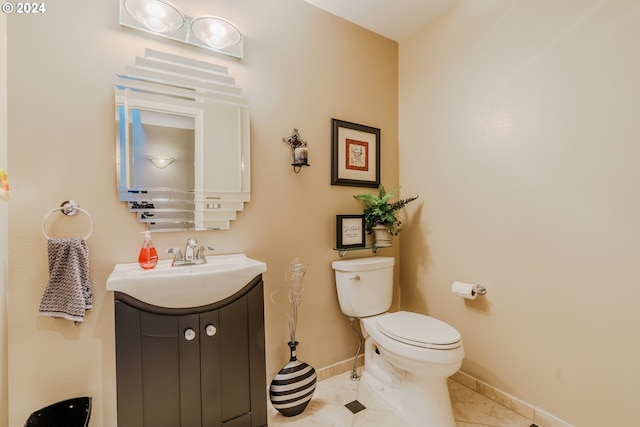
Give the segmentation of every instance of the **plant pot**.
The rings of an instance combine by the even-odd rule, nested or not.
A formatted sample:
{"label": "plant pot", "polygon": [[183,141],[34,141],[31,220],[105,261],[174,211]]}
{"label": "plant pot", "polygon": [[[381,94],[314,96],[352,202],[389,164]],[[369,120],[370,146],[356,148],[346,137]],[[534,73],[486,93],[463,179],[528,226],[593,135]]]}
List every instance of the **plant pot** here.
{"label": "plant pot", "polygon": [[387,227],[382,225],[377,225],[372,228],[373,232],[374,239],[373,244],[374,247],[392,247],[392,236]]}

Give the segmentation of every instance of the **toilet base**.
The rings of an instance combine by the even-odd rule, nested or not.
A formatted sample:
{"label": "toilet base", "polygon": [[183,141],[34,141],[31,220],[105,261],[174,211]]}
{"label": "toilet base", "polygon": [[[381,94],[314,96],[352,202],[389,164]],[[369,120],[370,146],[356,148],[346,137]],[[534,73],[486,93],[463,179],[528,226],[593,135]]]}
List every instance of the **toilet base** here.
{"label": "toilet base", "polygon": [[426,378],[414,375],[393,365],[375,350],[375,346],[370,337],[365,344],[365,360],[364,371],[358,389],[357,399],[365,406],[392,410],[399,416],[409,423],[417,427],[455,427],[446,376],[433,375]]}
{"label": "toilet base", "polygon": [[402,390],[395,388],[389,388],[365,372],[360,381],[357,393],[357,400],[367,408],[387,410],[391,410],[408,423],[416,427],[455,427],[447,385],[445,379],[444,390],[440,387],[435,387],[431,390],[418,390],[414,387],[407,387]]}

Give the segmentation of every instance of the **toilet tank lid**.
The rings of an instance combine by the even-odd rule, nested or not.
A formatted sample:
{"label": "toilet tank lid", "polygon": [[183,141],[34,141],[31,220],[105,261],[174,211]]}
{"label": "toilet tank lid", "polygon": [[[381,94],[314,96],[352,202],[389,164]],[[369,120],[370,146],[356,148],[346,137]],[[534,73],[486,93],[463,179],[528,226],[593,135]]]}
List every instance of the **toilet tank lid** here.
{"label": "toilet tank lid", "polygon": [[332,269],[339,271],[363,271],[372,270],[390,267],[394,266],[395,260],[393,257],[366,257],[362,258],[336,261],[332,262]]}

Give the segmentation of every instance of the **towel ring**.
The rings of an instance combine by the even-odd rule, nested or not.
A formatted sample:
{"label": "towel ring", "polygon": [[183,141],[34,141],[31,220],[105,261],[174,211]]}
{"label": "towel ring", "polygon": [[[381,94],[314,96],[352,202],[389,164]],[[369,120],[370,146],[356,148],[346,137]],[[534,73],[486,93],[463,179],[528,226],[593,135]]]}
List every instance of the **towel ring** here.
{"label": "towel ring", "polygon": [[45,230],[45,224],[50,215],[55,212],[60,211],[65,215],[69,216],[73,216],[80,212],[86,214],[89,219],[90,223],[90,229],[88,233],[82,239],[87,240],[92,234],[94,225],[93,220],[90,214],[84,209],[80,208],[77,202],[73,200],[68,201],[64,201],[58,208],[55,208],[48,212],[44,217],[41,225],[41,229],[43,234],[47,239],[52,239],[47,234]]}

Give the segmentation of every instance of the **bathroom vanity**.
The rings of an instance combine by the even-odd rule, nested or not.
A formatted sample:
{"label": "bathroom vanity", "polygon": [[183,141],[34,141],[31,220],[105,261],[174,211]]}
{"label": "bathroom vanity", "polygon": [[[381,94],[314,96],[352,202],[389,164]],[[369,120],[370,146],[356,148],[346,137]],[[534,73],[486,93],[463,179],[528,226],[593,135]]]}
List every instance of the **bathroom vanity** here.
{"label": "bathroom vanity", "polygon": [[[160,261],[159,272],[136,271],[132,264],[117,265],[107,283],[107,290],[114,290],[118,427],[165,427],[188,426],[258,427],[267,425],[266,403],[267,395],[264,338],[264,307],[262,274],[257,274],[237,290],[229,287],[223,298],[212,297],[222,287],[217,285],[219,280],[235,283],[243,276],[229,273],[235,269],[246,274],[267,270],[264,264],[239,255],[208,257],[211,262],[202,266],[180,267],[167,267]],[[189,294],[199,293],[214,298],[216,302],[186,307],[167,307],[143,301],[144,293],[137,294],[144,286],[145,278],[153,282],[155,272],[158,285],[148,298],[156,300],[165,297],[167,289],[172,293]],[[176,275],[172,288],[163,285],[163,279],[172,273]],[[178,306],[181,297],[177,295],[172,299]]]}

